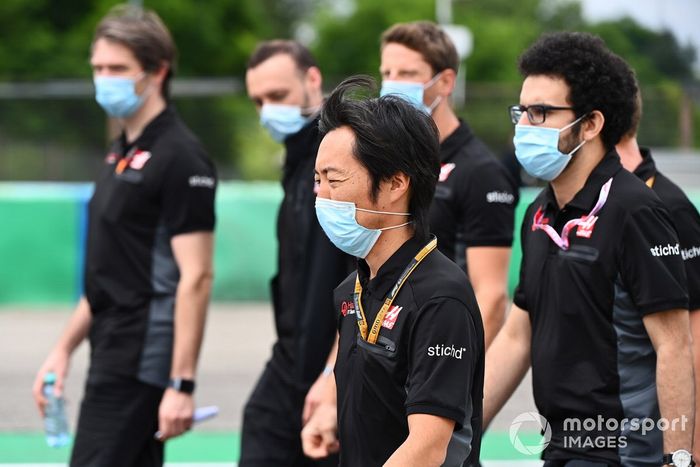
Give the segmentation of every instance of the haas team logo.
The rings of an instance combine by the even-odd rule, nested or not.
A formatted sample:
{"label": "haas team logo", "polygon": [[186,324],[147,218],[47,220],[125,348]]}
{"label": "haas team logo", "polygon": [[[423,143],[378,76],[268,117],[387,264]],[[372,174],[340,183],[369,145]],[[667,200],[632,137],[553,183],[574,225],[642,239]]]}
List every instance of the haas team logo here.
{"label": "haas team logo", "polygon": [[354,303],[353,301],[343,301],[341,305],[341,313],[343,317],[344,317],[350,314],[355,314],[355,310]]}
{"label": "haas team logo", "polygon": [[442,164],[441,167],[439,177],[439,182],[445,182],[448,178],[453,170],[455,169],[456,165],[453,163],[445,163],[447,164]]}
{"label": "haas team logo", "polygon": [[584,216],[581,223],[578,224],[577,233],[576,232],[577,237],[590,238],[593,232],[595,224],[598,218],[597,216]]}
{"label": "haas team logo", "polygon": [[399,314],[403,307],[397,306],[391,306],[387,312],[382,323],[382,327],[390,330],[393,329]]}
{"label": "haas team logo", "polygon": [[132,169],[137,170],[141,170],[151,157],[151,153],[147,151],[137,150],[133,155],[129,165]]}

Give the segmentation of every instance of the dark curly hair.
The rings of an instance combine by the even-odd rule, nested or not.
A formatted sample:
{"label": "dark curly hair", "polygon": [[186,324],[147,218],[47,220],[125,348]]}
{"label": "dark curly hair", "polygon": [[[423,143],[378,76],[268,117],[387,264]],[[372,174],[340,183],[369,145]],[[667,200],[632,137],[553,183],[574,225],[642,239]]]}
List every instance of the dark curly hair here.
{"label": "dark curly hair", "polygon": [[[319,128],[322,135],[344,126],[349,127],[354,134],[353,156],[368,170],[371,181],[370,199],[377,200],[380,183],[401,172],[410,177],[410,192],[409,211],[412,216],[415,236],[422,241],[427,239],[429,232],[428,212],[432,201],[440,169],[438,131],[431,117],[407,103],[404,99],[391,95],[378,98],[367,98],[366,93],[376,91],[376,85],[373,79],[367,76],[355,76],[347,79],[335,88],[326,101],[320,115]],[[357,95],[364,90],[365,96]]]}
{"label": "dark curly hair", "polygon": [[634,72],[624,60],[609,50],[602,39],[591,34],[576,32],[557,32],[543,35],[520,56],[519,69],[523,76],[542,75],[563,78],[569,87],[568,99],[578,117],[596,110],[600,111],[605,119],[604,126],[601,132],[601,139],[606,149],[611,150],[629,129],[631,125],[636,106],[636,98],[638,91]]}

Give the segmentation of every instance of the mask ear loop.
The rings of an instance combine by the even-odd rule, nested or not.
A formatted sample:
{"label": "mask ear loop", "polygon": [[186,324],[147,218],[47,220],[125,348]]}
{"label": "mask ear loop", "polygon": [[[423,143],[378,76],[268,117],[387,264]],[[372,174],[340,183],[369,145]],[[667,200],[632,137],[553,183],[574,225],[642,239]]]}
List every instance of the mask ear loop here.
{"label": "mask ear loop", "polygon": [[[588,113],[582,115],[578,118],[569,124],[560,129],[559,130],[559,134],[560,133],[572,127],[583,120],[583,119],[589,115]],[[567,156],[571,156],[575,153],[586,143],[588,142],[585,139],[571,151],[567,154]]]}
{"label": "mask ear loop", "polygon": [[391,212],[379,211],[361,208],[355,207],[356,210],[370,213],[379,214],[383,214],[401,216],[409,216],[412,214],[410,213],[401,213]]}
{"label": "mask ear loop", "polygon": [[[444,96],[438,95],[429,106],[426,107],[431,115],[436,107],[438,106],[443,99]],[[437,74],[426,83],[424,85],[423,89],[426,90],[433,86],[444,72],[444,70]]]}
{"label": "mask ear loop", "polygon": [[[151,82],[146,85],[146,87],[140,95],[138,93],[137,95],[144,101],[150,96],[153,91],[153,83]],[[136,94],[136,84],[147,76],[146,71],[141,71],[134,79],[134,93]]]}

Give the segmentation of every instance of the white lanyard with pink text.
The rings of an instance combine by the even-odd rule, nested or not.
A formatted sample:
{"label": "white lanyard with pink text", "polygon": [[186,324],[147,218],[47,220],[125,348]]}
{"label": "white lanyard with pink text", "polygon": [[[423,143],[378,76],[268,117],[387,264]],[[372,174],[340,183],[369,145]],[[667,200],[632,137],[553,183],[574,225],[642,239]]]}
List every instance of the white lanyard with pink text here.
{"label": "white lanyard with pink text", "polygon": [[544,214],[540,208],[535,214],[532,227],[532,231],[539,230],[543,230],[552,240],[558,246],[563,250],[568,250],[569,246],[569,241],[568,237],[571,230],[578,225],[584,224],[599,212],[601,208],[605,205],[613,179],[611,177],[602,187],[600,191],[599,197],[597,202],[589,214],[580,218],[569,220],[564,226],[560,236],[553,227],[546,223],[546,219],[543,222]]}

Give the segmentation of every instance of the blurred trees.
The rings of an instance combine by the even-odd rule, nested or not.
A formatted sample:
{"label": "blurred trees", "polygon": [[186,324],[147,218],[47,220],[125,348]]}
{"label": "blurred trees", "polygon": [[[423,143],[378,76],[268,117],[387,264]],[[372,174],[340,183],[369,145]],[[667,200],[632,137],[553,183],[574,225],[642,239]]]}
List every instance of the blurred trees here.
{"label": "blurred trees", "polygon": [[[349,74],[364,73],[379,76],[379,35],[392,23],[435,18],[434,0],[215,0],[143,0],[146,7],[156,10],[168,25],[179,48],[178,77],[233,76],[243,80],[246,59],[258,41],[276,37],[302,37],[308,40],[322,67],[327,91]],[[672,123],[665,128],[647,127],[653,144],[673,145],[679,142],[675,122],[679,103],[683,96],[681,85],[696,81],[691,64],[697,51],[680,45],[670,32],[650,31],[629,18],[587,25],[577,0],[453,0],[453,23],[467,25],[474,36],[474,49],[463,65],[467,80],[467,106],[459,111],[468,117],[477,132],[498,150],[508,146],[512,129],[505,113],[505,106],[517,100],[520,80],[516,65],[519,54],[543,32],[557,30],[586,30],[601,35],[610,47],[626,59],[635,68],[643,87],[654,87],[647,95],[654,99],[654,108],[665,109],[664,118]],[[0,5],[0,81],[19,81],[70,78],[90,78],[89,47],[95,25],[117,0],[3,0]],[[243,95],[214,98],[192,98],[175,100],[183,115],[221,165],[230,167],[224,175],[248,178],[276,177],[281,148],[270,141],[259,128],[255,111]],[[36,169],[35,150],[29,150],[26,141],[41,139],[45,149],[60,143],[68,148],[63,152],[100,152],[104,144],[103,115],[91,99],[43,102],[18,100],[0,102],[0,147],[11,147],[24,165],[22,175]]]}

